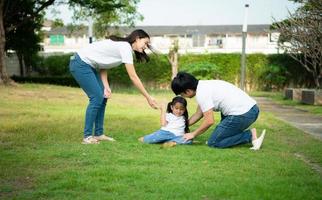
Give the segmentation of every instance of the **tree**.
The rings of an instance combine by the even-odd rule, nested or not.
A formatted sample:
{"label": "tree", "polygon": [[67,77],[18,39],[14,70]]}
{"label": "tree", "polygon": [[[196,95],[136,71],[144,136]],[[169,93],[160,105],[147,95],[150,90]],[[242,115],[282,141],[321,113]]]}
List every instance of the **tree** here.
{"label": "tree", "polygon": [[[121,21],[121,17],[128,17],[124,22],[130,23],[137,19],[136,6],[139,0],[35,0],[31,1],[27,0],[0,0],[0,84],[8,84],[12,82],[8,76],[6,72],[5,60],[5,46],[11,46],[6,44],[6,35],[13,31],[16,31],[20,28],[24,26],[26,27],[26,24],[31,21],[35,21],[42,17],[44,10],[55,3],[64,3],[69,5],[70,7],[77,8],[81,14],[80,16],[84,17],[92,15],[97,21],[101,17],[105,16],[109,13],[114,13],[114,22]],[[24,6],[20,6],[24,3],[28,3],[33,5],[31,12],[26,12]],[[20,20],[9,20],[17,16],[23,16]],[[8,8],[17,8],[15,9],[10,9],[10,13]],[[106,23],[109,20],[102,20]],[[25,15],[22,15],[22,13],[29,13]],[[24,39],[28,39],[24,35]],[[35,32],[35,28],[33,31]]]}
{"label": "tree", "polygon": [[272,25],[272,28],[278,31],[280,35],[278,42],[279,46],[287,52],[291,57],[299,62],[312,76],[316,87],[321,88],[322,74],[322,0],[292,0],[298,3],[302,3],[302,6],[296,10],[293,14],[289,13],[289,18],[281,22],[277,22]]}
{"label": "tree", "polygon": [[41,29],[43,22],[43,13],[36,14],[34,18],[29,18],[29,15],[33,14],[33,10],[35,5],[33,1],[26,1],[12,0],[10,4],[6,4],[6,13],[15,13],[7,17],[5,23],[5,27],[8,27],[8,25],[17,24],[22,24],[15,28],[10,30],[6,32],[6,40],[5,51],[12,50],[16,52],[19,61],[21,76],[29,75],[31,71],[31,60],[32,56],[36,55],[40,48],[39,44],[42,39]]}
{"label": "tree", "polygon": [[171,47],[168,55],[168,59],[171,65],[172,69],[172,75],[171,80],[177,75],[178,71],[178,56],[179,44],[178,39],[175,39],[173,42],[173,43]]}

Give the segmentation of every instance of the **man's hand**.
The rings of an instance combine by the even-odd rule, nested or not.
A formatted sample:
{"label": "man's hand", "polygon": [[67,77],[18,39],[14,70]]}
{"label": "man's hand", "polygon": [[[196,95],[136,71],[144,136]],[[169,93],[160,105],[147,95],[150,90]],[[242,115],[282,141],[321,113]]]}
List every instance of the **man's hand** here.
{"label": "man's hand", "polygon": [[195,136],[191,133],[188,133],[184,134],[183,138],[185,139],[185,142],[194,138]]}

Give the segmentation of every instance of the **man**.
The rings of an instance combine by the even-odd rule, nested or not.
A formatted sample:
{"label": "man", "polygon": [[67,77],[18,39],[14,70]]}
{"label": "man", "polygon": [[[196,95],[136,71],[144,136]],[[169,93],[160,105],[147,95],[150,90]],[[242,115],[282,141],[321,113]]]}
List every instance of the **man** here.
{"label": "man", "polygon": [[257,138],[256,129],[246,130],[249,126],[255,122],[259,113],[259,109],[254,99],[253,99],[243,91],[230,83],[220,80],[198,80],[191,74],[183,72],[179,72],[176,77],[172,81],[171,86],[174,93],[181,96],[191,98],[195,96],[198,104],[197,111],[189,118],[189,125],[193,125],[203,117],[203,121],[199,127],[190,133],[186,133],[183,137],[187,140],[192,139],[205,132],[208,128],[214,124],[214,120],[213,111],[221,111],[221,121],[213,131],[208,141],[208,146],[210,147],[225,148],[246,143],[251,143],[254,145],[251,149],[256,150],[260,149],[262,143],[265,135],[265,129],[259,138]]}

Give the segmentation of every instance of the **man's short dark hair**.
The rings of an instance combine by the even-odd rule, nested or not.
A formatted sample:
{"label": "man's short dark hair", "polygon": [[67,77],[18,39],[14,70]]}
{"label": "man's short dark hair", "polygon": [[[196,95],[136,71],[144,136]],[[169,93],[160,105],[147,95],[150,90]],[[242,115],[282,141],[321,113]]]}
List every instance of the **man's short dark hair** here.
{"label": "man's short dark hair", "polygon": [[172,81],[171,86],[173,92],[177,95],[178,95],[185,92],[188,89],[192,89],[190,90],[196,91],[197,86],[198,84],[198,80],[192,75],[188,73],[184,72],[179,72],[176,76]]}

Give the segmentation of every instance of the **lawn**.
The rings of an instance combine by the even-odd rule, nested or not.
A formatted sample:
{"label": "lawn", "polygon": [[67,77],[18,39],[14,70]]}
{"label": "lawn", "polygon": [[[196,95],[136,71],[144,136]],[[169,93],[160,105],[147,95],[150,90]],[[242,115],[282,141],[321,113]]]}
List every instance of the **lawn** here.
{"label": "lawn", "polygon": [[[260,130],[267,129],[266,139],[261,150],[256,152],[249,150],[249,144],[227,149],[216,149],[207,147],[204,143],[210,135],[209,131],[197,138],[198,143],[191,146],[181,146],[163,149],[158,145],[141,144],[136,139],[159,128],[159,111],[151,109],[143,98],[136,92],[114,92],[108,103],[106,114],[106,133],[115,138],[117,142],[103,142],[98,145],[81,145],[84,114],[87,102],[87,98],[79,88],[31,84],[24,84],[17,87],[0,87],[0,199],[123,199],[127,200],[164,199],[200,199],[204,200],[217,199],[322,199],[322,142],[282,122],[269,113],[262,112],[255,126]],[[169,101],[173,95],[169,92],[153,92],[156,100]],[[196,107],[195,100],[188,100],[190,114]],[[216,113],[215,120],[219,119]]]}

